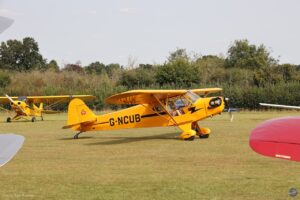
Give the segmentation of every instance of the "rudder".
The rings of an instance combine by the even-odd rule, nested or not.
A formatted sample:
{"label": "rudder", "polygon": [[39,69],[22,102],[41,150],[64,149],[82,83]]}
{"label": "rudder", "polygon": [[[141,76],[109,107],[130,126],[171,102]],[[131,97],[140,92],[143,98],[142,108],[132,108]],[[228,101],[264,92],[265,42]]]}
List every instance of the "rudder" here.
{"label": "rudder", "polygon": [[74,130],[78,130],[80,128],[80,124],[94,121],[96,120],[96,116],[81,99],[76,98],[70,101],[68,108],[68,117],[67,126],[68,126]]}

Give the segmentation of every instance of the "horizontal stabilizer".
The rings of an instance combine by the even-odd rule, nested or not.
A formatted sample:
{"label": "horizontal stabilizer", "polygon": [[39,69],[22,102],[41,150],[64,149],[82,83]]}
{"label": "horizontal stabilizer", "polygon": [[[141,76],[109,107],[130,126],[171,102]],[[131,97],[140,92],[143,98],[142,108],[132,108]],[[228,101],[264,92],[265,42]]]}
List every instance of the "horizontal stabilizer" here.
{"label": "horizontal stabilizer", "polygon": [[83,122],[81,122],[74,124],[63,126],[62,129],[68,129],[76,126],[85,125],[91,124],[97,121],[95,120],[97,119],[89,121]]}
{"label": "horizontal stabilizer", "polygon": [[60,111],[48,110],[42,110],[42,113],[49,114],[53,114],[62,113]]}

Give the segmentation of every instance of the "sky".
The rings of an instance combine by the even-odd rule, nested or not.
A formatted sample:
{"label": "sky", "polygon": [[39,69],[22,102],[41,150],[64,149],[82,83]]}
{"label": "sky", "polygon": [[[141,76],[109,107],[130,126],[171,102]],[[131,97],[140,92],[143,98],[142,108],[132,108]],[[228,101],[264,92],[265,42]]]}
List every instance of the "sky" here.
{"label": "sky", "polygon": [[300,64],[299,50],[300,46],[300,28],[299,24],[300,14],[300,1],[296,0],[207,0],[94,0],[0,0],[0,16],[8,17],[14,19],[14,24],[0,35],[0,42],[10,39],[16,39],[20,40],[25,37],[32,37],[38,42],[41,54],[48,60],[54,59],[61,65],[79,61],[84,65],[99,61],[105,64],[119,63],[125,66],[130,62],[139,63],[157,64],[164,63],[171,52],[179,48],[184,48],[192,54],[203,55],[221,55],[225,56],[229,47],[237,39],[248,39],[251,44],[264,44],[275,58],[279,59],[281,63],[287,63]]}

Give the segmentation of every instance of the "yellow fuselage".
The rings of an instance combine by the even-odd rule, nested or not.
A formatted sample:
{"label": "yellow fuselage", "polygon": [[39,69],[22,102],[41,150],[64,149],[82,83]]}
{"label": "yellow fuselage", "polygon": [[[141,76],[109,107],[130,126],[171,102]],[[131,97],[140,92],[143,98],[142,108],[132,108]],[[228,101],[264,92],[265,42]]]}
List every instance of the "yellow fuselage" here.
{"label": "yellow fuselage", "polygon": [[209,103],[211,99],[216,97],[208,97],[206,98],[200,98],[195,102],[191,105],[182,108],[182,114],[176,116],[172,116],[172,115],[168,110],[154,111],[155,110],[153,106],[147,104],[137,105],[129,108],[114,112],[98,116],[96,116],[96,120],[92,123],[88,125],[73,127],[76,129],[85,132],[85,131],[100,130],[112,130],[134,128],[156,127],[165,126],[179,126],[183,124],[188,124],[210,117],[214,115],[219,114],[223,111],[224,107],[224,97],[217,97],[222,100],[220,105],[215,107],[210,107]]}

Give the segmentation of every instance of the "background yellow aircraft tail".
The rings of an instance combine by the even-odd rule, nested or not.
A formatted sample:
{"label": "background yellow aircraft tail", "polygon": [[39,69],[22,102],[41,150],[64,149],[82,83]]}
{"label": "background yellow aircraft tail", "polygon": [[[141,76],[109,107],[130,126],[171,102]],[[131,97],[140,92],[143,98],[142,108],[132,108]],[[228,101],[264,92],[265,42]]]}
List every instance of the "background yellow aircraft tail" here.
{"label": "background yellow aircraft tail", "polygon": [[87,106],[81,99],[74,98],[69,104],[68,109],[68,117],[67,126],[63,127],[64,128],[72,128],[73,130],[77,130],[81,131],[81,125],[95,122],[96,120],[96,116]]}

